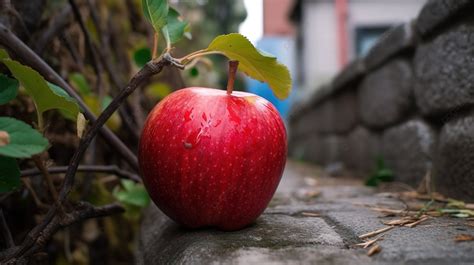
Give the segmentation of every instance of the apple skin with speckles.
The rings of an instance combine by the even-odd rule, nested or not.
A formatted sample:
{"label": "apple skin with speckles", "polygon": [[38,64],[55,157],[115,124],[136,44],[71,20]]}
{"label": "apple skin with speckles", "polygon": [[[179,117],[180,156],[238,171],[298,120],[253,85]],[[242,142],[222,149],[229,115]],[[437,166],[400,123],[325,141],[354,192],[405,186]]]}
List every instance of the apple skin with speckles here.
{"label": "apple skin with speckles", "polygon": [[145,185],[153,201],[165,214],[178,223],[189,228],[212,227],[228,231],[241,229],[254,222],[268,205],[280,181],[286,161],[287,151],[287,138],[284,124],[278,112],[270,102],[253,94],[242,92],[233,92],[229,95],[223,90],[193,87],[179,90],[169,95],[154,107],[146,120],[139,144],[139,163]]}

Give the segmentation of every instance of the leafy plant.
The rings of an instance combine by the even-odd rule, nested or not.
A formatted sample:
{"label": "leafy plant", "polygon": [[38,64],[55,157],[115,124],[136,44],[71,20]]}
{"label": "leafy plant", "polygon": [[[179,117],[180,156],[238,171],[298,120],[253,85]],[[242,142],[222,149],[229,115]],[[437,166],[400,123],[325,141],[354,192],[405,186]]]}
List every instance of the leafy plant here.
{"label": "leafy plant", "polygon": [[[217,36],[209,45],[206,49],[199,50],[189,54],[179,59],[174,59],[174,62],[184,66],[203,56],[214,54],[220,54],[226,56],[231,60],[235,60],[239,61],[239,69],[252,78],[263,82],[267,82],[275,95],[281,99],[287,98],[291,90],[291,77],[287,67],[277,61],[276,57],[272,55],[257,49],[252,44],[247,38],[240,34],[235,33]],[[142,3],[145,16],[152,25],[157,35],[161,33],[165,40],[167,49],[166,47],[165,53],[170,52],[172,44],[179,40],[187,33],[188,23],[179,19],[179,13],[174,9],[169,6],[166,0],[142,0]],[[156,37],[154,47],[157,45]]]}
{"label": "leafy plant", "polygon": [[376,160],[376,168],[373,174],[366,180],[365,185],[374,187],[378,186],[381,182],[388,182],[393,181],[394,177],[394,175],[393,171],[386,166],[385,162],[382,157],[378,157]]}
{"label": "leafy plant", "polygon": [[21,84],[34,101],[36,108],[39,128],[42,129],[44,126],[43,117],[43,113],[49,110],[54,109],[61,110],[65,117],[69,119],[75,120],[79,114],[80,110],[76,100],[71,97],[61,88],[48,82],[36,71],[31,68],[9,58],[5,51],[1,51],[0,61],[10,70],[12,74]]}
{"label": "leafy plant", "polygon": [[116,186],[112,193],[114,197],[126,207],[126,214],[129,219],[135,220],[139,218],[141,209],[149,205],[150,201],[150,198],[143,184],[138,184],[130,180],[121,180],[121,186]]}
{"label": "leafy plant", "polygon": [[18,92],[19,82],[16,80],[8,77],[2,74],[0,74],[0,105],[8,103],[11,100],[15,98]]}

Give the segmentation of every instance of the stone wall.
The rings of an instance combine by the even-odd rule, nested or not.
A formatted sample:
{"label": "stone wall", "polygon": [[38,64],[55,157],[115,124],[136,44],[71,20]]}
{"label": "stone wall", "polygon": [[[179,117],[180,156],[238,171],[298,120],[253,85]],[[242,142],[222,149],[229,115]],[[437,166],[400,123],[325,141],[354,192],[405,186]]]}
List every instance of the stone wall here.
{"label": "stone wall", "polygon": [[326,166],[335,163],[341,163],[361,177],[367,177],[374,169],[376,157],[380,156],[395,173],[396,180],[415,186],[430,172],[436,189],[452,197],[474,202],[474,1],[464,0],[430,0],[423,8],[418,17],[408,23],[396,27],[385,34],[366,56],[351,63],[336,76],[330,84],[317,89],[312,97],[295,108],[290,117],[290,155]]}

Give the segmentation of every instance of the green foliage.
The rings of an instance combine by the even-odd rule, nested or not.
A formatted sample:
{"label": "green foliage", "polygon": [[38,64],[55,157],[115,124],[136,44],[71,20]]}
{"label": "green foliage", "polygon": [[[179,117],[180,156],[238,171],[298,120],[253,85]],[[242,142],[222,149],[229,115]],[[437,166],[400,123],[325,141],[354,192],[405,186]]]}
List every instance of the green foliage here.
{"label": "green foliage", "polygon": [[28,158],[36,154],[43,152],[49,146],[48,140],[43,137],[38,131],[34,129],[29,125],[21,121],[8,117],[0,117],[0,131],[6,132],[8,135],[8,140],[6,145],[0,145],[0,155],[17,158]]}
{"label": "green foliage", "polygon": [[206,50],[208,52],[215,52],[222,53],[230,59],[239,61],[239,69],[251,77],[262,82],[267,82],[276,96],[281,99],[287,98],[291,90],[291,77],[289,71],[286,66],[278,62],[274,56],[256,49],[248,39],[242,35],[237,33],[232,33],[225,35],[221,35],[215,38],[210,44]]}
{"label": "green foliage", "polygon": [[382,157],[378,157],[376,161],[377,163],[375,172],[367,179],[365,184],[368,186],[376,187],[377,186],[382,182],[388,182],[393,181],[394,177],[394,172],[387,167],[386,166],[384,161]]}
{"label": "green foliage", "polygon": [[15,98],[18,92],[18,90],[19,84],[17,80],[13,79],[10,78],[2,74],[0,74],[0,105],[4,104]]}
{"label": "green foliage", "polygon": [[113,194],[116,199],[125,205],[129,205],[141,207],[145,207],[149,205],[150,199],[146,190],[143,184],[136,183],[130,180],[121,180],[121,188],[117,187],[114,189]]}
{"label": "green foliage", "polygon": [[9,59],[3,59],[2,62],[8,67],[12,74],[23,86],[34,101],[38,115],[38,121],[41,127],[43,113],[48,110],[55,109],[62,110],[62,113],[67,113],[67,118],[73,119],[75,120],[80,111],[79,107],[76,101],[72,98],[62,89],[54,85],[48,83],[38,72],[27,66],[23,65],[16,61]]}
{"label": "green foliage", "polygon": [[143,11],[145,17],[152,25],[156,33],[162,32],[161,33],[165,40],[168,48],[172,44],[177,42],[184,36],[190,37],[190,28],[188,23],[180,19],[180,15],[178,11],[173,8],[169,7],[167,0],[142,0]]}
{"label": "green foliage", "polygon": [[153,83],[146,87],[146,94],[150,97],[157,99],[162,99],[172,92],[172,90],[170,86],[168,84],[160,82],[156,82],[158,83]]}
{"label": "green foliage", "polygon": [[444,214],[448,214],[453,217],[459,218],[463,218],[474,217],[474,210],[466,209],[457,209],[443,208],[445,209],[440,209],[440,212]]}
{"label": "green foliage", "polygon": [[169,33],[169,37],[170,41],[172,44],[177,42],[182,39],[182,37],[186,34],[184,33],[189,33],[189,23],[188,23],[180,18],[180,15],[178,11],[177,11],[173,8],[169,8],[169,11],[167,20],[168,24],[167,25],[167,29]]}
{"label": "green foliage", "polygon": [[149,205],[150,199],[148,194],[143,184],[136,183],[130,180],[121,180],[121,187],[117,186],[114,189],[112,193],[115,198],[123,205],[126,210],[125,215],[128,219],[133,220],[137,220],[141,215],[141,209]]}
{"label": "green foliage", "polygon": [[190,72],[189,72],[192,77],[196,77],[199,76],[199,69],[198,71],[197,67],[194,67],[190,69]]}
{"label": "green foliage", "polygon": [[134,52],[133,56],[135,64],[139,67],[142,67],[152,59],[152,54],[150,49],[145,47],[138,49]]}
{"label": "green foliage", "polygon": [[156,32],[160,32],[162,28],[167,24],[167,19],[168,15],[169,7],[167,0],[142,0],[143,11],[146,19],[151,22],[152,25]]}
{"label": "green foliage", "polygon": [[7,52],[3,49],[0,49],[0,60],[7,59],[9,58],[9,56]]}
{"label": "green foliage", "polygon": [[92,92],[92,90],[88,82],[82,73],[72,73],[69,75],[69,79],[74,87],[78,89],[81,95],[86,95]]}
{"label": "green foliage", "polygon": [[16,159],[10,157],[0,156],[0,193],[12,191],[20,186],[20,170],[17,163]]}

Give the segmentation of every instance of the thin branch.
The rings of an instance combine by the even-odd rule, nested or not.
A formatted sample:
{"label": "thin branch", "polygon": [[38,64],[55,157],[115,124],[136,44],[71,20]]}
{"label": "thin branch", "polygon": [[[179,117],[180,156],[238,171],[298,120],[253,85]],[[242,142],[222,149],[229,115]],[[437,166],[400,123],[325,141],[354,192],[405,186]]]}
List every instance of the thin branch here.
{"label": "thin branch", "polygon": [[[97,118],[73,88],[65,81],[42,59],[0,22],[0,44],[7,48],[16,55],[17,55],[20,60],[31,66],[38,71],[48,80],[60,86],[71,96],[75,98],[83,111],[85,116],[91,123],[95,122]],[[101,127],[100,131],[105,140],[115,149],[134,170],[138,170],[138,161],[136,156],[112,131],[106,127]]]}
{"label": "thin branch", "polygon": [[61,209],[67,198],[74,184],[76,171],[77,171],[79,164],[91,142],[105,123],[129,95],[152,76],[160,72],[164,66],[173,65],[180,68],[185,68],[168,54],[164,54],[163,56],[156,60],[148,63],[132,78],[127,86],[118,94],[101,114],[82,138],[79,146],[71,160],[60,191],[58,201],[49,209],[41,223],[30,231],[18,250],[13,253],[13,255],[8,255],[7,260],[17,257],[23,257],[28,256],[34,253],[44,245],[43,241],[39,240],[41,238],[50,239],[43,235],[52,235],[53,233],[49,232],[51,225],[54,225],[58,216],[59,209]]}
{"label": "thin branch", "polygon": [[4,210],[0,209],[0,234],[8,249],[9,248],[15,247],[15,244],[10,230],[6,221],[4,217],[3,211]]}
{"label": "thin branch", "polygon": [[71,6],[67,6],[64,8],[52,18],[46,30],[42,33],[38,40],[37,39],[33,45],[33,49],[39,54],[42,54],[45,48],[53,39],[57,35],[63,31],[72,21],[71,16]]}
{"label": "thin branch", "polygon": [[[79,165],[77,171],[78,172],[87,172],[106,173],[110,173],[118,176],[119,177],[128,179],[133,180],[137,182],[141,182],[141,178],[137,175],[127,171],[119,168],[115,165]],[[48,170],[49,173],[52,174],[66,173],[68,169],[68,166],[60,166],[56,167],[49,167]],[[21,171],[21,176],[26,177],[40,175],[41,171],[37,169],[29,169]]]}
{"label": "thin branch", "polygon": [[55,201],[58,197],[58,194],[54,186],[51,175],[50,175],[48,170],[45,165],[44,162],[39,155],[35,155],[34,157],[33,155],[33,160],[36,166],[39,170],[39,171],[43,176],[49,189],[52,196]]}
{"label": "thin branch", "polygon": [[92,124],[90,128],[82,138],[79,147],[76,151],[70,162],[69,167],[64,180],[59,197],[59,202],[62,204],[72,188],[76,171],[83,156],[93,138],[96,136],[100,129],[111,116],[120,106],[132,92],[152,76],[160,72],[165,65],[172,65],[174,59],[168,54],[166,54],[158,60],[149,62],[132,78],[127,86],[123,89],[119,93],[99,116],[97,120]]}
{"label": "thin branch", "polygon": [[[118,204],[112,204],[96,207],[86,202],[80,202],[74,206],[74,210],[69,213],[55,214],[49,223],[41,231],[36,237],[31,237],[29,233],[25,240],[31,247],[27,249],[20,248],[14,255],[7,255],[8,257],[1,261],[7,264],[17,264],[18,261],[27,259],[31,255],[44,248],[45,245],[56,232],[61,229],[69,226],[75,223],[88,219],[102,217],[124,212],[124,208]],[[1,258],[4,255],[0,255]]]}
{"label": "thin branch", "polygon": [[[91,39],[90,34],[86,27],[75,0],[69,0],[69,3],[72,9],[74,16],[78,23],[84,36],[86,44],[88,48],[91,55],[92,61],[92,66],[96,74],[96,91],[102,91],[102,66],[99,60],[96,52],[96,48]],[[99,93],[101,100],[103,96],[102,93]]]}
{"label": "thin branch", "polygon": [[388,226],[383,228],[382,228],[375,231],[370,232],[359,236],[360,239],[368,238],[385,232],[390,230],[394,228],[396,226]]}
{"label": "thin branch", "polygon": [[[125,85],[123,80],[119,78],[120,75],[118,74],[111,61],[112,56],[109,51],[110,47],[109,42],[107,31],[104,31],[101,25],[100,18],[97,13],[95,8],[90,0],[85,2],[88,4],[92,20],[98,32],[101,44],[101,49],[98,49],[96,45],[93,45],[92,49],[95,49],[95,53],[99,58],[101,63],[113,85],[114,85],[117,91],[120,91],[123,86]],[[133,118],[126,112],[126,107],[131,105],[126,103],[120,107],[118,111],[124,124],[130,132],[135,141],[138,141],[139,137],[139,130],[138,132],[137,127],[133,122]],[[89,34],[86,29],[84,34]]]}

